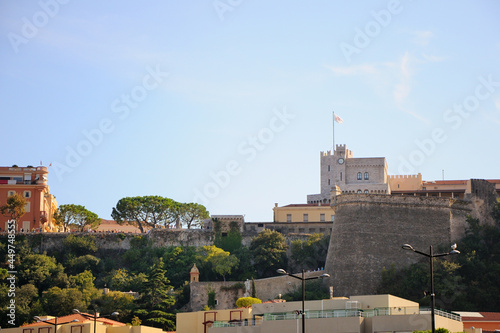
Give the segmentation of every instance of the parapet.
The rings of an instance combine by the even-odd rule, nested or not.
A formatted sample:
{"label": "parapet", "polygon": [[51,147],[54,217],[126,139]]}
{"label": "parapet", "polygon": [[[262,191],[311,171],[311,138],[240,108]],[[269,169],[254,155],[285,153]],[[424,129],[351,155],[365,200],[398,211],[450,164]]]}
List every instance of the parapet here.
{"label": "parapet", "polygon": [[412,196],[390,195],[366,194],[359,194],[343,194],[335,198],[331,205],[333,207],[344,205],[351,205],[370,204],[380,206],[380,205],[389,206],[404,206],[444,208],[451,208],[460,210],[471,211],[470,202],[468,201],[454,198],[450,198],[429,196]]}

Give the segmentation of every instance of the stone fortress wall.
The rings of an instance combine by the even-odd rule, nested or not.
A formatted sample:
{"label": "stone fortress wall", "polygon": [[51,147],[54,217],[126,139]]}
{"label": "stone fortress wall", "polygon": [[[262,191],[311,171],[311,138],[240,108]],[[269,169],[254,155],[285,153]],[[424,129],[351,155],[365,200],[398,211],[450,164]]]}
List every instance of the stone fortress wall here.
{"label": "stone fortress wall", "polygon": [[483,221],[490,221],[491,208],[497,197],[494,185],[483,180],[473,180],[471,194],[464,200],[450,198],[363,194],[346,194],[332,197],[332,206],[335,211],[335,221],[333,225],[325,271],[331,275],[328,283],[334,286],[335,296],[344,296],[374,294],[381,279],[381,273],[384,267],[388,269],[394,264],[398,269],[422,259],[403,250],[401,245],[407,243],[425,253],[431,245],[452,244],[463,236],[467,227],[466,216],[471,215]]}

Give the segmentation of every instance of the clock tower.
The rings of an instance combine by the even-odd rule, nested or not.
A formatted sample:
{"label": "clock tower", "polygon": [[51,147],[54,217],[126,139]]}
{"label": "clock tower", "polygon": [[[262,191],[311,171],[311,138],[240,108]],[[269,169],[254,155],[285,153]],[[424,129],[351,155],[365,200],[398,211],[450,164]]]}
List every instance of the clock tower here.
{"label": "clock tower", "polygon": [[[334,154],[334,164],[333,168],[334,172],[332,176],[334,177],[335,184],[340,186],[341,188],[345,185],[346,181],[346,167],[347,159],[349,158],[348,154],[350,151],[346,149],[346,145],[337,145]],[[352,152],[351,155],[352,157]]]}

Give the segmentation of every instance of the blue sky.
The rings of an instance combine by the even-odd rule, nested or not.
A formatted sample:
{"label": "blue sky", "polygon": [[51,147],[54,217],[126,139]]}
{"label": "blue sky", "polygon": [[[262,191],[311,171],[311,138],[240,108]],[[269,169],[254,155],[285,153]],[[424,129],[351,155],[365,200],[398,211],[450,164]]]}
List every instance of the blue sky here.
{"label": "blue sky", "polygon": [[307,194],[319,193],[319,153],[332,148],[332,110],[345,121],[335,126],[335,143],[347,144],[356,157],[386,157],[391,174],[421,173],[426,180],[450,179],[500,178],[498,146],[500,119],[500,3],[496,1],[372,1],[368,2],[318,1],[207,0],[203,1],[97,1],[41,0],[37,1],[0,1],[0,109],[3,117],[0,126],[0,166],[49,164],[49,186],[60,204],[79,204],[107,219],[119,199],[129,196],[160,195],[182,202],[200,202],[213,214],[244,214],[247,222],[272,221],[273,204],[305,203]]}

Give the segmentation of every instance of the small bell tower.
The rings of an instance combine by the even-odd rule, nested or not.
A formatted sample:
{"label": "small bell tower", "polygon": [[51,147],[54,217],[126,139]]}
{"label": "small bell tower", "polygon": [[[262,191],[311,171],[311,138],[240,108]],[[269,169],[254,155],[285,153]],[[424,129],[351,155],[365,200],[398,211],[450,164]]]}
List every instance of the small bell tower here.
{"label": "small bell tower", "polygon": [[195,282],[199,282],[199,273],[200,275],[198,268],[197,269],[196,264],[194,264],[190,271],[190,283]]}

